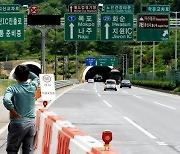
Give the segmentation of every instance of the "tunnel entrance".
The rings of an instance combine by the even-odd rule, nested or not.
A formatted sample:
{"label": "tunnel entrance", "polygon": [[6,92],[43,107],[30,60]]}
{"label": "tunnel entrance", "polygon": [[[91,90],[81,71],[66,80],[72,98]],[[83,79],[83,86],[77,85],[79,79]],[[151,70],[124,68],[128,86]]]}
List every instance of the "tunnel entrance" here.
{"label": "tunnel entrance", "polygon": [[[20,64],[25,65],[27,65],[29,67],[30,71],[34,73],[39,76],[39,75],[41,72],[41,65],[39,63],[30,61],[31,62],[25,62]],[[10,71],[9,79],[13,79],[13,74],[15,70],[16,67],[15,66],[11,72]]]}
{"label": "tunnel entrance", "polygon": [[40,71],[39,67],[36,66],[31,64],[27,64],[27,65],[29,68],[29,70],[39,76],[39,74],[41,73],[41,69]]}
{"label": "tunnel entrance", "polygon": [[102,82],[106,81],[107,78],[108,80],[108,75],[111,70],[111,68],[107,66],[93,66],[95,67],[91,67],[87,72],[85,76],[85,80],[92,79],[93,79],[97,82],[98,81]]}

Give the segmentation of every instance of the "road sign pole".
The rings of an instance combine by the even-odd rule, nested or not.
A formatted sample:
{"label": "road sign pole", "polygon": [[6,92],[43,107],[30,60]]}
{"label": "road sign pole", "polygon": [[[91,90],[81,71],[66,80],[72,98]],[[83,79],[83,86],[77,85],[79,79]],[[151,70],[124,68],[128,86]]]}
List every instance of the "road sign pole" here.
{"label": "road sign pole", "polygon": [[78,48],[77,47],[78,44],[76,40],[75,45],[75,49],[76,61],[76,79],[78,79],[78,65],[77,52]]}
{"label": "road sign pole", "polygon": [[41,50],[42,48],[41,55],[41,73],[44,74],[46,73],[46,67],[45,56],[46,56],[45,52],[46,38],[46,32],[50,29],[52,28],[50,27],[33,27],[36,29],[40,30],[42,35]]}
{"label": "road sign pole", "polygon": [[178,13],[180,13],[180,12],[171,12],[172,13],[176,14],[175,15],[176,26],[175,35],[175,70],[177,70],[177,27],[178,29],[177,24],[178,24],[177,21],[177,17]]}
{"label": "road sign pole", "polygon": [[134,68],[135,58],[134,47],[133,49],[133,76],[134,74]]}
{"label": "road sign pole", "polygon": [[155,41],[153,41],[153,78],[154,80],[155,72]]}
{"label": "road sign pole", "polygon": [[140,75],[142,72],[142,43],[141,41],[141,46],[140,59]]}

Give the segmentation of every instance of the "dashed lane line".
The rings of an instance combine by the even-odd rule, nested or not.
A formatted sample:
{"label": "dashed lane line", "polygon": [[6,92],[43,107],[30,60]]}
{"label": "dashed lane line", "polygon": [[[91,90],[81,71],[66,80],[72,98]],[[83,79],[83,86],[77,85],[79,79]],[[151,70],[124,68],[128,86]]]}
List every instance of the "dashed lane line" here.
{"label": "dashed lane line", "polygon": [[0,136],[3,132],[4,134],[4,131],[6,131],[8,127],[8,124],[4,125],[0,130]]}
{"label": "dashed lane line", "polygon": [[152,103],[163,106],[171,109],[175,110],[176,108],[163,104],[160,103],[155,101],[155,102]]}
{"label": "dashed lane line", "polygon": [[157,139],[157,137],[156,137],[149,132],[147,131],[136,123],[134,122],[129,118],[124,116],[123,118],[127,120],[127,121],[138,129],[146,135],[152,139]]}
{"label": "dashed lane line", "polygon": [[98,93],[97,95],[100,97],[102,96]]}
{"label": "dashed lane line", "polygon": [[142,99],[142,97],[141,96],[133,95],[133,96],[137,98]]}
{"label": "dashed lane line", "polygon": [[112,105],[107,102],[108,101],[104,100],[102,101],[108,106],[112,108]]}

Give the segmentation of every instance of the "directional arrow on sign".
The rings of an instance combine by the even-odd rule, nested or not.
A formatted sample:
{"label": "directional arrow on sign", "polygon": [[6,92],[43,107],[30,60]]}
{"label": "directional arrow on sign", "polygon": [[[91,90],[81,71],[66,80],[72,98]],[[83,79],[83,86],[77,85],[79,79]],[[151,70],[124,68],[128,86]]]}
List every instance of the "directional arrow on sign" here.
{"label": "directional arrow on sign", "polygon": [[73,6],[70,6],[70,12],[73,12]]}
{"label": "directional arrow on sign", "polygon": [[105,34],[106,32],[106,37],[104,38],[109,39],[109,27],[110,27],[108,23],[106,23],[105,26],[106,31]]}
{"label": "directional arrow on sign", "polygon": [[168,36],[168,30],[164,30],[163,35],[164,38],[167,34]]}
{"label": "directional arrow on sign", "polygon": [[70,29],[70,39],[73,39],[73,32],[74,24],[72,23],[69,25]]}

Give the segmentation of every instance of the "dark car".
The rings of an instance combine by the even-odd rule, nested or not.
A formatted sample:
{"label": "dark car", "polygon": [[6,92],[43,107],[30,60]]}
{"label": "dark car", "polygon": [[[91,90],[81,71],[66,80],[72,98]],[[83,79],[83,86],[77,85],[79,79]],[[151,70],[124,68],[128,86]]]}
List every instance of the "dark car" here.
{"label": "dark car", "polygon": [[128,87],[131,88],[131,84],[130,80],[122,80],[120,84],[120,88],[124,87]]}

